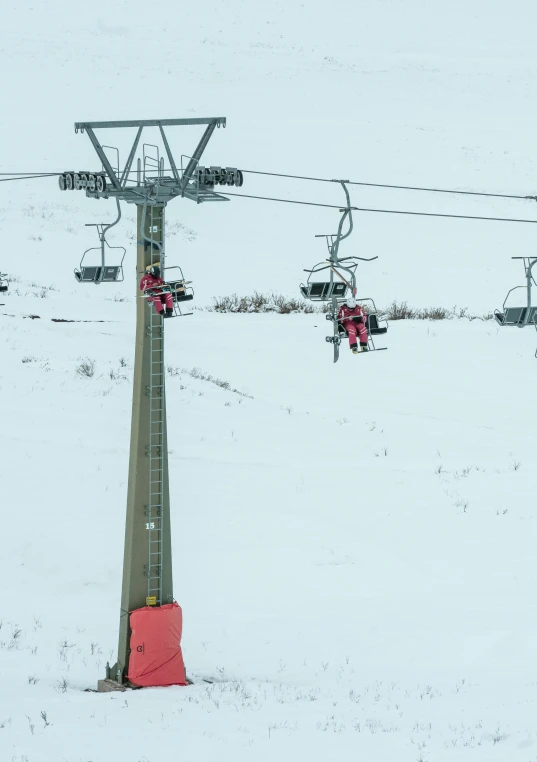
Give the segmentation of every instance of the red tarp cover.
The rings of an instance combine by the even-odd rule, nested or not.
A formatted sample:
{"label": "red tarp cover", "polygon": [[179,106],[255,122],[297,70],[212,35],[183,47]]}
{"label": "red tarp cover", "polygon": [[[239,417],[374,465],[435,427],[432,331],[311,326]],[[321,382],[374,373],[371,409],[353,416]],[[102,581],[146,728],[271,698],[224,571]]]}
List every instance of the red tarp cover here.
{"label": "red tarp cover", "polygon": [[128,679],[133,685],[147,687],[178,685],[187,685],[185,670],[180,644],[182,631],[182,612],[177,602],[156,607],[149,606],[130,612],[130,623],[131,631]]}

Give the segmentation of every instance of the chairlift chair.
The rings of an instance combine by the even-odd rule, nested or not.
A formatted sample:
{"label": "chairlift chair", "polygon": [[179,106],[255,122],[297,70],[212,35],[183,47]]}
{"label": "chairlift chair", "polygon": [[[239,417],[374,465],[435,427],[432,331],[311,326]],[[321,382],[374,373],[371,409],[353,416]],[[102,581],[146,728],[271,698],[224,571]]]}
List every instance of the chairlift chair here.
{"label": "chairlift chair", "polygon": [[173,279],[168,278],[164,278],[166,284],[169,288],[171,292],[174,305],[174,312],[176,317],[190,315],[193,313],[183,313],[179,304],[193,300],[194,296],[194,291],[191,285],[191,281],[186,281],[183,274],[181,267],[176,265],[176,266],[165,267],[163,271],[163,278],[166,271],[174,270],[179,271],[173,274]]}
{"label": "chairlift chair", "polygon": [[7,292],[8,290],[7,274],[0,273],[0,293]]}
{"label": "chairlift chair", "polygon": [[[142,294],[142,298],[145,297],[157,296],[160,294],[171,293],[173,302],[174,315],[171,317],[176,317],[192,315],[192,312],[183,313],[180,304],[194,299],[194,291],[191,285],[191,281],[186,281],[183,274],[181,267],[177,266],[164,267],[162,273],[165,283],[154,290],[149,288]],[[176,270],[171,279],[165,279],[164,273],[171,270]],[[160,262],[155,262],[145,268],[147,273],[154,264],[160,267]]]}
{"label": "chairlift chair", "polygon": [[[347,337],[347,332],[344,327],[337,319],[339,308],[349,296],[356,293],[356,271],[359,261],[372,261],[378,257],[365,258],[352,256],[340,259],[336,265],[329,260],[316,264],[311,270],[304,270],[309,273],[307,283],[299,285],[303,297],[316,302],[332,302],[332,309],[326,313],[326,319],[336,324],[337,334],[326,337],[326,341],[335,345],[335,349],[339,347],[342,340]],[[364,308],[367,315],[366,320],[366,325],[368,332],[368,342],[372,350],[376,350],[373,336],[387,333],[389,323],[380,319],[376,305],[372,298],[357,298],[357,302]],[[319,272],[330,270],[330,281],[315,280]],[[334,276],[338,277],[342,280],[335,280]]]}
{"label": "chairlift chair", "polygon": [[[375,351],[383,351],[388,348],[376,348],[373,337],[374,336],[386,334],[388,330],[388,321],[379,317],[379,313],[373,298],[365,298],[356,297],[357,303],[361,305],[366,315],[366,320],[365,324],[368,332],[368,340],[369,348]],[[349,337],[347,331],[342,323],[338,321],[337,325],[339,337],[342,340]],[[328,313],[325,319],[333,320],[332,314]]]}
{"label": "chairlift chair", "polygon": [[[537,284],[533,276],[532,271],[533,266],[537,263],[537,258],[532,259],[529,257],[511,257],[523,261],[526,281],[526,285],[517,286],[509,290],[505,299],[501,310],[494,310],[494,316],[497,322],[501,326],[511,326],[524,327],[532,324],[537,325],[536,321],[537,315],[537,305],[532,303],[532,286]],[[514,292],[521,289],[525,289],[526,293],[526,304],[524,305],[519,302],[514,306],[509,305],[510,295]]]}
{"label": "chairlift chair", "polygon": [[[325,238],[329,256],[326,260],[305,271],[309,273],[307,283],[300,285],[302,296],[313,301],[330,302],[331,306],[325,317],[333,323],[333,336],[326,336],[326,341],[332,344],[334,349],[334,364],[339,358],[339,349],[342,339],[341,331],[346,332],[338,320],[338,314],[341,304],[346,300],[348,292],[354,296],[356,292],[356,271],[359,261],[372,261],[378,257],[365,258],[354,256],[339,258],[339,250],[341,242],[350,236],[353,230],[353,223],[352,212],[355,208],[351,206],[350,196],[347,186],[348,181],[340,180],[333,180],[340,184],[345,194],[346,202],[345,207],[340,208],[341,216],[336,234],[324,234],[315,236]],[[373,350],[376,348],[371,337],[375,333],[386,333],[388,327],[379,325],[376,307],[372,299],[366,299],[370,304],[369,314],[367,318],[368,332],[368,342]],[[318,274],[325,271],[329,278],[322,281],[317,279]],[[344,222],[348,223],[347,231],[343,232]]]}
{"label": "chairlift chair", "polygon": [[[114,226],[120,221],[121,215],[119,200],[116,199],[118,211],[118,217],[113,223],[107,223],[87,224],[86,227],[96,227],[99,238],[100,247],[91,247],[84,252],[78,269],[74,269],[75,278],[80,283],[92,283],[96,284],[105,283],[114,283],[124,281],[123,270],[123,262],[126,252],[125,246],[111,246],[106,239],[106,235],[109,229]],[[100,251],[100,264],[85,265],[85,260],[87,253],[96,251]],[[108,251],[115,253],[115,263],[111,265],[107,263]]]}

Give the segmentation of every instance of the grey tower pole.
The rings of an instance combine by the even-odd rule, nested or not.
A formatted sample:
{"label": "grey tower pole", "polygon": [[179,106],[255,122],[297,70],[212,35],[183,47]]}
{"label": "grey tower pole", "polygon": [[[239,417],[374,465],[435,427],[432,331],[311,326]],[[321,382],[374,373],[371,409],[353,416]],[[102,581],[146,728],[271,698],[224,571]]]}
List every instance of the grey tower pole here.
{"label": "grey tower pole", "polygon": [[119,683],[123,682],[128,670],[130,633],[129,626],[129,612],[147,605],[173,603],[170,512],[166,418],[164,346],[164,321],[140,294],[138,283],[148,266],[157,262],[164,268],[164,205],[145,206],[139,205],[137,209],[137,230],[136,331],[131,434],[124,558],[119,638],[118,661],[112,670],[112,677]]}
{"label": "grey tower pole", "polygon": [[[87,197],[114,199],[137,205],[137,282],[142,277],[147,267],[158,262],[164,277],[165,257],[164,207],[175,198],[186,198],[197,203],[230,201],[227,197],[214,191],[215,184],[242,186],[243,176],[237,168],[202,167],[198,164],[215,128],[227,126],[225,117],[208,118],[91,122],[77,122],[74,131],[86,132],[101,162],[102,169],[95,173],[66,171],[59,176],[60,190],[85,190]],[[136,283],[136,334],[132,418],[118,660],[112,669],[107,663],[106,679],[99,681],[98,690],[120,690],[129,673],[130,613],[146,606],[160,606],[173,603],[170,509],[167,446],[163,318],[139,291]],[[179,171],[163,127],[205,125],[205,130],[185,169]],[[113,168],[95,132],[99,129],[131,128],[138,128],[122,172]],[[103,230],[101,267],[80,268],[79,282],[104,283],[122,279],[122,265],[108,268],[105,261],[106,248]],[[138,157],[137,183],[130,176],[142,132],[146,127],[158,127],[172,173],[168,175],[157,146],[143,144],[143,164]],[[147,147],[156,151],[156,156],[146,154]]]}

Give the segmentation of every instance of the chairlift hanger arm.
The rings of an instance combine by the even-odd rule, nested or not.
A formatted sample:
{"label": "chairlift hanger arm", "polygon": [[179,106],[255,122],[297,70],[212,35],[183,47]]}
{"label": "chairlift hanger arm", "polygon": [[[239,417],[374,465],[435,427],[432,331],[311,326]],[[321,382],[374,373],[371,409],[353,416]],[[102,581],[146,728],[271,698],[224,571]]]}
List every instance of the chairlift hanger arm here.
{"label": "chairlift hanger arm", "polygon": [[[332,244],[331,259],[336,262],[338,261],[338,252],[341,241],[349,237],[352,232],[353,228],[352,209],[351,209],[349,193],[344,181],[339,181],[346,195],[347,205],[345,209],[340,209],[343,213],[339,223],[338,230],[335,242]],[[347,217],[349,220],[349,227],[346,233],[342,235],[343,225]]]}
{"label": "chairlift hanger arm", "polygon": [[[526,277],[531,279],[537,287],[537,282],[536,282],[532,272],[534,265],[537,264],[537,258],[532,259],[531,257],[518,256],[516,257],[511,257],[511,259],[516,260],[523,260],[526,274]],[[526,260],[528,261],[528,265],[526,267]]]}
{"label": "chairlift hanger arm", "polygon": [[111,223],[85,223],[85,227],[103,227],[103,235],[112,227],[119,223],[121,216],[121,209],[119,199],[116,197],[115,199],[117,204],[118,214],[117,218]]}
{"label": "chairlift hanger arm", "polygon": [[116,197],[117,210],[118,214],[117,218],[112,222],[106,225],[103,229],[102,233],[103,241],[104,239],[106,234],[110,228],[116,225],[120,222],[121,216],[121,208],[119,199]]}

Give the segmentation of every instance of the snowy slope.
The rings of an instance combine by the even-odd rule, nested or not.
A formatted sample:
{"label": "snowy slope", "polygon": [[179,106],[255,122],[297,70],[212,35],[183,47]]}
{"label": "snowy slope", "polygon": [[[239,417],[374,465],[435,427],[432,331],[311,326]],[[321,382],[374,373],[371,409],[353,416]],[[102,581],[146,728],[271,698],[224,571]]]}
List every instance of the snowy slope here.
{"label": "snowy slope", "polygon": [[[114,205],[58,192],[55,179],[0,184],[1,269],[18,278],[0,305],[0,402],[2,485],[0,676],[0,759],[21,762],[163,762],[169,760],[352,760],[414,762],[537,760],[535,643],[535,486],[532,472],[536,332],[500,329],[491,321],[404,322],[390,325],[387,352],[332,362],[324,318],[305,315],[218,315],[202,311],[169,326],[167,337],[175,595],[185,611],[184,655],[194,687],[107,695],[88,693],[116,653],[128,457],[134,317],[134,209],[126,208],[112,241],[130,247],[124,284],[79,290],[71,274],[93,233],[82,224],[114,217]],[[535,4],[523,1],[423,2],[248,3],[237,0],[199,4],[77,3],[55,0],[46,4],[12,3],[5,8],[1,52],[4,68],[1,170],[59,170],[95,165],[90,142],[72,130],[74,120],[227,115],[229,127],[214,134],[205,161],[257,169],[379,182],[449,186],[521,194],[534,194]],[[483,313],[499,305],[520,274],[508,257],[533,253],[534,226],[361,215],[345,251],[381,258],[362,273],[361,286],[381,304],[403,298],[417,306],[458,304]],[[335,230],[338,212],[236,199],[215,208],[177,202],[168,208],[169,253],[195,282],[198,306],[217,294],[274,290],[295,296],[304,269],[325,256],[314,234]],[[413,195],[362,188],[352,194],[355,205],[534,218],[532,203]],[[340,204],[336,187],[248,176],[244,192]],[[176,151],[190,153],[200,133],[175,137]],[[75,371],[87,357],[96,363],[92,379]],[[230,384],[231,391],[201,377],[207,375]],[[90,322],[54,323],[52,317]]]}
{"label": "snowy slope", "polygon": [[[8,296],[0,327],[4,361],[1,369],[4,521],[0,554],[4,584],[0,660],[3,683],[0,717],[3,759],[107,761],[112,746],[118,760],[172,759],[179,748],[187,759],[292,759],[306,751],[310,758],[432,760],[535,759],[533,635],[537,624],[530,598],[535,584],[535,492],[531,466],[535,401],[515,392],[533,372],[533,332],[502,331],[491,322],[397,323],[390,326],[389,351],[357,359],[345,351],[335,367],[323,338],[327,328],[314,316],[217,315],[199,312],[168,329],[170,443],[175,592],[185,612],[184,656],[195,687],[104,696],[87,693],[115,655],[127,469],[133,302],[107,302],[107,323],[52,323],[50,315],[72,316],[74,305],[59,292],[45,298]],[[94,378],[81,378],[75,370],[85,356],[96,361]],[[242,394],[198,377],[209,374]],[[20,319],[31,311],[41,319]]]}

